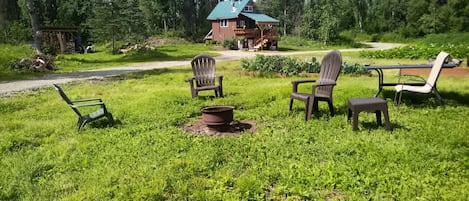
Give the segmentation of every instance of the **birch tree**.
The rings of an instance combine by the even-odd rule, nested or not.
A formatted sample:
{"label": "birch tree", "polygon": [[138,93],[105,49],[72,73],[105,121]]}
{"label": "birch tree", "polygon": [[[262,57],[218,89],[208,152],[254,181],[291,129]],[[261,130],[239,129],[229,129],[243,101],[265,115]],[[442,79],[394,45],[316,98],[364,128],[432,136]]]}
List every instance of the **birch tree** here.
{"label": "birch tree", "polygon": [[39,14],[37,10],[39,6],[37,5],[39,2],[35,0],[25,0],[26,5],[30,17],[32,30],[34,39],[34,43],[36,48],[36,52],[39,54],[42,54],[42,33],[40,30],[40,21]]}

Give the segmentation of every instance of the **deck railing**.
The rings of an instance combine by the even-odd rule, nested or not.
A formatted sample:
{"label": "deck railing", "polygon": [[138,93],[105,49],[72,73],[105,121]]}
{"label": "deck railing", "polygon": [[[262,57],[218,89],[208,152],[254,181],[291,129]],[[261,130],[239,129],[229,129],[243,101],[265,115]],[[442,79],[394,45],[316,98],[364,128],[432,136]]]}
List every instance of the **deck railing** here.
{"label": "deck railing", "polygon": [[234,32],[236,36],[243,36],[251,38],[252,37],[256,38],[260,37],[260,30],[256,28],[254,29],[247,29],[241,28],[238,28],[234,29]]}

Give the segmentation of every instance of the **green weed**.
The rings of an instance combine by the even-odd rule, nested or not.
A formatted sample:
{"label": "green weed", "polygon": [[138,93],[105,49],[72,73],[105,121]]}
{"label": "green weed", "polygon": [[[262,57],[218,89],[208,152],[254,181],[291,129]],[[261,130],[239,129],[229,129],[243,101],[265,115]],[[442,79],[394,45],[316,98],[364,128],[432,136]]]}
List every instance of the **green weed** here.
{"label": "green weed", "polygon": [[[304,103],[295,102],[293,112],[288,110],[291,81],[302,77],[272,78],[257,78],[241,74],[240,62],[217,62],[218,73],[224,75],[224,98],[213,98],[213,92],[201,92],[199,98],[192,99],[188,84],[183,81],[192,74],[189,65],[178,68],[162,69],[124,75],[116,78],[78,82],[61,86],[71,98],[102,97],[109,109],[120,123],[113,127],[88,124],[80,134],[76,132],[76,116],[51,87],[37,91],[0,99],[0,200],[239,200],[463,200],[468,197],[469,179],[468,171],[469,163],[469,125],[464,123],[469,115],[469,85],[464,78],[440,77],[439,88],[446,104],[438,107],[433,96],[419,96],[404,94],[402,106],[398,109],[392,104],[393,90],[387,88],[382,95],[388,102],[393,131],[389,132],[377,125],[374,113],[360,113],[359,132],[353,132],[350,123],[346,121],[346,103],[349,98],[372,97],[377,89],[377,77],[340,75],[334,92],[335,116],[329,117],[327,105],[321,102],[311,121],[304,122]],[[258,129],[256,133],[242,133],[236,137],[213,137],[188,134],[181,128],[183,124],[201,120],[200,108],[213,105],[234,105],[234,120],[254,120]],[[394,79],[395,72],[386,72],[386,78]]]}
{"label": "green weed", "polygon": [[[213,47],[200,44],[178,44],[174,45],[165,45],[157,46],[151,49],[143,50],[135,50],[131,51],[126,54],[113,54],[107,46],[96,46],[97,51],[89,54],[61,54],[55,57],[55,63],[58,68],[58,70],[48,73],[58,73],[56,74],[78,71],[107,68],[112,67],[133,65],[144,62],[161,61],[166,61],[187,60],[201,53],[213,51]],[[11,63],[23,58],[28,58],[32,56],[34,52],[29,46],[24,45],[18,46],[4,45],[0,45],[0,81],[16,80],[21,79],[25,79],[33,77],[45,75],[47,73],[36,73],[17,71],[12,71],[9,67]],[[208,53],[214,57],[217,53]]]}
{"label": "green weed", "polygon": [[392,59],[396,58],[419,59],[426,59],[431,58],[435,59],[436,55],[441,51],[448,52],[452,57],[457,58],[464,59],[469,58],[469,48],[467,39],[469,35],[468,33],[457,33],[453,34],[434,34],[428,35],[421,39],[416,40],[413,44],[406,46],[392,49],[388,50],[370,51],[364,51],[360,52],[362,57],[373,58],[383,58]]}

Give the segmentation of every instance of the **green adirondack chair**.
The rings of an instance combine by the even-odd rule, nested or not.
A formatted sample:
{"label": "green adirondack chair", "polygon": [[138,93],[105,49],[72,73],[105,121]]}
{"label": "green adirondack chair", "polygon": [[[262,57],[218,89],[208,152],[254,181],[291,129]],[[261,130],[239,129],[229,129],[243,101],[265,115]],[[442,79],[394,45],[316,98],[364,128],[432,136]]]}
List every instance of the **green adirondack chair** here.
{"label": "green adirondack chair", "polygon": [[[102,117],[106,117],[111,125],[115,124],[114,123],[114,120],[112,115],[107,109],[104,102],[99,98],[93,98],[77,100],[73,100],[69,99],[65,93],[63,91],[57,84],[53,84],[53,86],[63,99],[71,108],[78,116],[78,120],[77,124],[79,133],[82,129],[87,123],[100,118]],[[82,114],[79,109],[85,107],[99,107],[99,109],[87,114]]]}

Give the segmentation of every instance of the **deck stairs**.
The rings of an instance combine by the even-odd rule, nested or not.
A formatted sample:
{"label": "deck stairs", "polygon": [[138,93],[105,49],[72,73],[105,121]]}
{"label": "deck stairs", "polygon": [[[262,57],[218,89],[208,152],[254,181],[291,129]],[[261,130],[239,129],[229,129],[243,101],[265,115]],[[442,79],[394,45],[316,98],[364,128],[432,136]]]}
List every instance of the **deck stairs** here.
{"label": "deck stairs", "polygon": [[211,29],[204,38],[204,42],[206,40],[213,40],[213,29]]}
{"label": "deck stairs", "polygon": [[256,45],[254,47],[255,50],[261,50],[264,45],[269,42],[269,39],[265,38],[262,38],[256,41]]}

